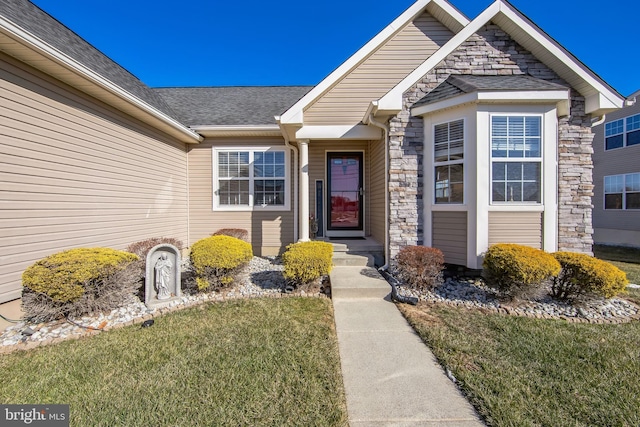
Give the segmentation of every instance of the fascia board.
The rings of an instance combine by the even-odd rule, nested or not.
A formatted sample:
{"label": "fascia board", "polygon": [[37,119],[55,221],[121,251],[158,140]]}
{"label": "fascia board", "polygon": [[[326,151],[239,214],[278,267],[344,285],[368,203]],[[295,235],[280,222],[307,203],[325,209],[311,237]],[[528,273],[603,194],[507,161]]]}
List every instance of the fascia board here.
{"label": "fascia board", "polygon": [[296,132],[296,140],[337,140],[341,139],[358,140],[376,140],[381,138],[381,132],[379,128],[372,127],[364,125],[357,125],[353,126],[349,125],[344,125],[340,126],[304,126]]}
{"label": "fascia board", "polygon": [[430,2],[436,1],[441,8],[446,11],[451,13],[453,18],[457,20],[462,20],[460,25],[465,25],[468,21],[468,19],[451,7],[447,7],[445,2],[438,0],[418,0],[390,24],[381,31],[367,43],[331,73],[296,103],[281,115],[281,122],[284,124],[299,124],[303,123],[303,112],[305,108],[314,102],[371,54],[388,40],[399,30],[424,11]]}
{"label": "fascia board", "polygon": [[150,115],[175,131],[180,134],[185,142],[201,142],[203,138],[181,123],[133,95],[57,49],[0,15],[0,31],[21,45],[40,54],[70,71],[74,74],[112,94]]}
{"label": "fascia board", "polygon": [[219,137],[242,136],[249,136],[282,137],[282,129],[277,125],[266,125],[244,126],[228,126],[206,125],[200,125],[196,126],[192,126],[191,129],[204,137]]}
{"label": "fascia board", "polygon": [[560,103],[569,99],[569,90],[552,90],[550,91],[479,91],[460,95],[440,101],[413,108],[411,110],[412,115],[419,116],[449,108],[457,107],[464,104],[471,103],[492,103],[499,102],[508,103]]}
{"label": "fascia board", "polygon": [[[383,97],[379,99],[379,110],[399,110],[402,106],[402,94],[443,60],[483,26],[499,15],[523,29],[532,40],[539,41],[545,49],[555,56],[597,91],[603,94],[603,97],[598,97],[598,101],[602,101],[606,104],[621,107],[624,100],[590,71],[563,48],[532,24],[530,20],[522,15],[508,4],[500,0],[497,0],[486,9],[468,25],[415,70],[411,73]],[[590,112],[598,110],[598,108],[592,108]]]}
{"label": "fascia board", "polygon": [[[524,30],[532,40],[539,43],[548,51],[557,58],[581,79],[603,96],[598,98],[602,101],[602,105],[585,112],[589,113],[598,109],[609,108],[607,105],[615,105],[620,109],[624,101],[623,97],[614,90],[599,77],[589,69],[563,47],[543,31],[542,31],[523,15],[508,3],[498,0],[500,8],[501,18],[506,18]],[[591,94],[582,94],[588,96]]]}
{"label": "fascia board", "polygon": [[499,2],[495,2],[485,10],[430,57],[407,76],[386,94],[378,100],[378,105],[380,110],[402,110],[402,97],[404,93],[408,89],[448,56],[465,41],[475,33],[493,17],[499,12]]}

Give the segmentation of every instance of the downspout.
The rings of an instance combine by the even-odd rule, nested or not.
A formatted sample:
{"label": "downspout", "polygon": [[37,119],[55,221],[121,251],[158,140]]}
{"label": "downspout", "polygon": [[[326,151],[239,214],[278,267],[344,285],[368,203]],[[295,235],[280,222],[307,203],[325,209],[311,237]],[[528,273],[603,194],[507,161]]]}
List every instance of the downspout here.
{"label": "downspout", "polygon": [[388,148],[389,126],[384,123],[375,120],[373,113],[369,113],[368,122],[376,127],[382,129],[383,133],[383,141],[385,148],[385,177],[384,181],[385,187],[385,240],[384,244],[385,258],[385,264],[379,269],[385,271],[389,266],[389,256],[390,252],[389,247],[389,177],[389,152]]}
{"label": "downspout", "polygon": [[[294,218],[293,225],[294,225],[293,242],[298,242],[298,235],[299,223],[298,212],[299,208],[298,203],[298,189],[299,185],[298,162],[299,160],[298,155],[298,151],[297,147],[291,145],[289,137],[287,132],[281,127],[281,128],[286,147],[292,152],[293,156],[294,166],[293,164],[294,184],[294,196],[292,201],[294,210],[293,214]],[[276,118],[279,123],[279,117],[276,117]]]}

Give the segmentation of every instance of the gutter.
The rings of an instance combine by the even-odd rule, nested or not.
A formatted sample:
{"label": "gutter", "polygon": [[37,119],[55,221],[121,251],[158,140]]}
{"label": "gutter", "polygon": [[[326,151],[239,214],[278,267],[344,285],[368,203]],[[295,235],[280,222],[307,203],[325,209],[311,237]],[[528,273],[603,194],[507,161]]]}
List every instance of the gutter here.
{"label": "gutter", "polygon": [[[130,93],[71,57],[58,50],[4,17],[0,16],[0,30],[25,48],[37,52],[56,64],[70,71],[75,75],[91,83],[101,89],[135,107],[171,129],[170,133],[178,134],[183,142],[200,143],[204,138],[175,119]],[[20,56],[16,56],[19,60],[37,68],[90,95],[100,99],[100,96],[84,88],[79,87],[63,77],[57,76],[49,70],[43,69],[43,67],[26,60]],[[135,117],[131,112],[123,111]],[[107,100],[108,104],[113,105],[113,103]]]}

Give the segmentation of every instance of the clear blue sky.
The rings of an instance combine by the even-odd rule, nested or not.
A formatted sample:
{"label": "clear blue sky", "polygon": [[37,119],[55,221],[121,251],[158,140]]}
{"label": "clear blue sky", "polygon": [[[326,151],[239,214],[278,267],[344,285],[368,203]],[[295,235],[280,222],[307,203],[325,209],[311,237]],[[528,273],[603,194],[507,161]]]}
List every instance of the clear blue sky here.
{"label": "clear blue sky", "polygon": [[[31,0],[152,87],[187,86],[274,85],[315,85],[412,4],[413,0],[372,1],[368,0],[322,0],[318,1],[280,0],[271,1],[169,0]],[[515,6],[622,94],[626,96],[640,88],[640,49],[638,27],[640,23],[640,2],[636,0],[511,0]],[[451,0],[452,4],[472,20],[490,4],[491,0]]]}

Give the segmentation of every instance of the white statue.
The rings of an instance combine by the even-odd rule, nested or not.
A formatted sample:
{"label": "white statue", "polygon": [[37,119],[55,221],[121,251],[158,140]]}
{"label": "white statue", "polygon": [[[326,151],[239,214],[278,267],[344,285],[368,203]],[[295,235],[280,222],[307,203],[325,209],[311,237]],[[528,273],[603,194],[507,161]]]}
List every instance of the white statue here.
{"label": "white statue", "polygon": [[171,276],[172,264],[166,253],[162,253],[161,257],[157,261],[154,266],[155,270],[155,281],[157,289],[157,298],[160,300],[168,299],[171,295],[169,289],[171,281]]}

